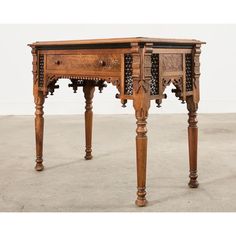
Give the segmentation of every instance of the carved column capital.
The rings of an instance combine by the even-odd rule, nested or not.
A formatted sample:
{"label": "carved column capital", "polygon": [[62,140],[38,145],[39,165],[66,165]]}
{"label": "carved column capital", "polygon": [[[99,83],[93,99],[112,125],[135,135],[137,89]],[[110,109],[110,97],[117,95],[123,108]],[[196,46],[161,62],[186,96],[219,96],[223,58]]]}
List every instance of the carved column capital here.
{"label": "carved column capital", "polygon": [[132,44],[132,50],[131,48],[133,58],[132,67],[132,72],[134,93],[138,94],[140,91],[144,93],[149,93],[150,95],[150,90],[151,70],[151,62],[152,48],[153,44],[152,43],[148,43],[141,47],[137,44]]}

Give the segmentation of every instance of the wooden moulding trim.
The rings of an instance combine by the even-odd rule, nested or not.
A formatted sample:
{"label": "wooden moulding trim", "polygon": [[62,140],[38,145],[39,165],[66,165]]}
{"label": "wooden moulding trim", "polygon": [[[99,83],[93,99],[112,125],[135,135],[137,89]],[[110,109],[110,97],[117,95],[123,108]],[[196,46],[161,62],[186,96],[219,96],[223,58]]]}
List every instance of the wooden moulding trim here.
{"label": "wooden moulding trim", "polygon": [[74,70],[70,72],[67,71],[69,70],[51,70],[47,69],[46,71],[45,69],[45,74],[52,74],[58,76],[62,75],[65,76],[76,76],[81,77],[79,76],[86,77],[106,77],[111,78],[109,77],[114,77],[121,78],[120,71],[116,72],[112,72],[106,71],[107,72],[99,71],[94,71],[78,70]]}
{"label": "wooden moulding trim", "polygon": [[120,80],[120,76],[106,76],[102,75],[102,76],[97,75],[93,75],[77,74],[78,73],[74,74],[63,74],[57,73],[53,74],[55,73],[50,74],[52,73],[48,73],[44,76],[47,77],[54,77],[58,79],[68,79],[73,78],[78,79],[93,80],[97,79],[101,80],[105,80],[109,82],[111,81],[109,80],[117,79],[115,80]]}
{"label": "wooden moulding trim", "polygon": [[125,95],[125,94],[121,97],[124,99],[133,100],[133,95]]}
{"label": "wooden moulding trim", "polygon": [[177,71],[169,72],[165,72],[163,71],[162,73],[162,77],[181,77],[185,74],[184,73],[183,71]]}
{"label": "wooden moulding trim", "polygon": [[193,91],[187,91],[186,93],[186,97],[189,96],[193,95]]}
{"label": "wooden moulding trim", "polygon": [[88,50],[80,49],[76,49],[72,51],[70,50],[58,50],[60,49],[54,50],[47,50],[45,49],[39,50],[40,55],[41,54],[52,54],[67,55],[84,54],[90,54],[90,53],[94,55],[95,54],[118,54],[131,53],[131,49],[126,49],[120,48],[122,49],[105,49],[101,50],[97,49],[86,49]]}
{"label": "wooden moulding trim", "polygon": [[[118,49],[130,48],[130,44],[90,44],[92,45],[87,44],[85,45],[49,45],[37,46],[36,44],[36,48],[39,50],[71,50],[88,49],[113,49],[120,48]],[[30,44],[29,46],[31,46]]]}
{"label": "wooden moulding trim", "polygon": [[56,41],[46,41],[36,42],[28,45],[31,46],[53,46],[58,45],[56,46],[71,45],[98,45],[117,44],[117,45],[124,44],[136,43],[143,44],[147,43],[170,44],[203,44],[205,43],[198,40],[192,39],[187,39],[159,38],[139,37],[130,37],[126,38],[112,38],[94,39],[76,40]]}
{"label": "wooden moulding trim", "polygon": [[153,51],[154,54],[160,54],[165,53],[170,54],[174,53],[172,54],[179,54],[177,53],[184,54],[182,53],[190,54],[192,53],[192,49],[179,49],[163,48],[154,48]]}
{"label": "wooden moulding trim", "polygon": [[161,95],[150,95],[150,100],[163,99],[165,98],[165,95],[163,94]]}

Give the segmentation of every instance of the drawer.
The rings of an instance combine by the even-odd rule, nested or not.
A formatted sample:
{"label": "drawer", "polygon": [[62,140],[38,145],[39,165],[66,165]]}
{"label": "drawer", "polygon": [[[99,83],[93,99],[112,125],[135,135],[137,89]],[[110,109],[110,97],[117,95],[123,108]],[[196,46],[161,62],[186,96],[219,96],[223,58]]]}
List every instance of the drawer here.
{"label": "drawer", "polygon": [[94,55],[94,54],[90,55],[86,54],[70,55],[64,55],[48,54],[46,58],[46,70],[51,71],[60,72],[81,74],[86,75],[90,75],[94,74],[98,75],[107,73],[116,74],[121,72],[121,54],[98,54]]}

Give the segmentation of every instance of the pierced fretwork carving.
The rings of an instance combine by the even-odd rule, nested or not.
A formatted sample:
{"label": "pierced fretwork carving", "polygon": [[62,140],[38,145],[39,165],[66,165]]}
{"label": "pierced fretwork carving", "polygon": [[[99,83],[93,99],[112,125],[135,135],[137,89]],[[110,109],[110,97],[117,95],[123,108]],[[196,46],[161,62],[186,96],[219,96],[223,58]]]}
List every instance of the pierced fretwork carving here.
{"label": "pierced fretwork carving", "polygon": [[182,92],[183,81],[182,77],[177,77],[169,78],[165,77],[163,78],[162,79],[162,91],[164,91],[166,87],[170,85],[172,83],[176,88],[177,89],[172,91],[175,92],[177,90],[181,92]]}
{"label": "pierced fretwork carving", "polygon": [[124,91],[125,89],[124,93],[127,95],[133,95],[133,86],[132,69],[132,65],[133,59],[131,54],[125,54],[125,66],[124,70],[125,76]]}
{"label": "pierced fretwork carving", "polygon": [[79,86],[80,87],[84,86],[84,80],[78,79],[79,80],[71,79],[71,84],[68,84],[68,87],[72,87],[75,94],[77,91]]}
{"label": "pierced fretwork carving", "polygon": [[185,57],[185,63],[186,67],[185,65],[186,71],[186,91],[192,91],[193,89],[192,73],[192,55],[190,54],[186,54]]}
{"label": "pierced fretwork carving", "polygon": [[48,90],[50,93],[50,95],[53,95],[55,90],[55,89],[59,89],[59,85],[56,85],[57,81],[58,80],[52,80],[52,81],[48,86]]}
{"label": "pierced fretwork carving", "polygon": [[94,79],[96,80],[91,80],[75,79],[71,79],[71,81],[72,83],[68,85],[68,87],[72,87],[74,91],[74,93],[76,93],[78,88],[79,87],[83,87],[86,83],[86,81],[93,81],[93,86],[97,86],[99,90],[100,94],[105,86],[106,87],[108,86],[106,85],[104,80]]}
{"label": "pierced fretwork carving", "polygon": [[39,77],[38,86],[42,88],[44,83],[44,56],[45,55],[41,54],[39,56]]}
{"label": "pierced fretwork carving", "polygon": [[173,79],[172,80],[173,85],[177,88],[175,89],[179,90],[181,93],[183,90],[183,77],[177,77]]}
{"label": "pierced fretwork carving", "polygon": [[76,94],[76,92],[78,87],[84,86],[84,83],[87,81],[92,81],[94,82],[94,86],[98,87],[98,88],[100,92],[101,93],[104,87],[107,87],[107,84],[104,82],[111,83],[116,86],[119,92],[120,92],[120,78],[118,77],[93,77],[75,76],[63,75],[47,74],[45,77],[43,89],[43,92],[44,96],[47,96],[48,92],[51,92],[52,95],[54,91],[54,89],[58,88],[58,85],[55,85],[58,79],[70,79],[72,83],[67,86],[74,88],[73,89]]}
{"label": "pierced fretwork carving", "polygon": [[151,76],[152,74],[150,85],[150,95],[158,95],[159,93],[159,54],[152,54],[151,59]]}

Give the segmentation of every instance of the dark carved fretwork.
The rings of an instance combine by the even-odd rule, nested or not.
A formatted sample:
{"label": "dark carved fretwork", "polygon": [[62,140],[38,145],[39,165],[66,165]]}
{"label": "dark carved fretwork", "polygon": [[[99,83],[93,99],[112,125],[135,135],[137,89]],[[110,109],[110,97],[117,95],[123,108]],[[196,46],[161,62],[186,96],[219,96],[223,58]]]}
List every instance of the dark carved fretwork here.
{"label": "dark carved fretwork", "polygon": [[56,85],[57,81],[58,80],[53,80],[48,86],[48,93],[49,91],[51,96],[52,94],[53,96],[55,89],[59,89],[59,85]]}
{"label": "dark carved fretwork", "polygon": [[189,92],[187,91],[192,91],[193,89],[192,73],[192,55],[190,54],[186,54],[185,57],[185,63],[186,73],[185,71],[186,75],[186,91]]}
{"label": "dark carved fretwork", "polygon": [[124,93],[127,95],[133,95],[133,87],[132,70],[132,60],[133,62],[132,55],[130,54],[125,54],[125,67],[124,69],[125,77],[124,81],[125,79]]}
{"label": "dark carved fretwork", "polygon": [[74,91],[74,93],[76,93],[78,88],[79,87],[83,87],[86,83],[86,81],[93,81],[92,85],[98,87],[100,94],[105,86],[106,87],[108,86],[105,84],[105,80],[96,79],[92,80],[78,79],[71,79],[71,84],[68,85],[68,87],[72,87]]}
{"label": "dark carved fretwork", "polygon": [[38,86],[42,88],[44,83],[44,56],[45,55],[41,54],[39,56],[39,77]]}
{"label": "dark carved fretwork", "polygon": [[71,79],[71,84],[68,84],[68,87],[72,87],[75,94],[77,91],[78,87],[83,87],[84,85],[84,80],[78,79]]}
{"label": "dark carved fretwork", "polygon": [[112,78],[106,77],[89,77],[77,76],[61,75],[49,74],[45,76],[43,93],[46,98],[49,92],[53,95],[55,89],[59,88],[59,85],[56,85],[56,82],[60,79],[69,79],[71,80],[71,84],[68,85],[68,86],[73,88],[75,94],[77,91],[78,87],[82,87],[85,85],[86,81],[93,81],[94,86],[98,87],[98,88],[100,92],[101,93],[104,87],[107,87],[107,84],[104,82],[111,83],[116,86],[119,92],[120,92],[120,78],[116,77],[110,77]]}
{"label": "dark carved fretwork", "polygon": [[158,95],[159,93],[159,54],[152,54],[151,59],[151,76],[152,74],[150,85],[150,95]]}

